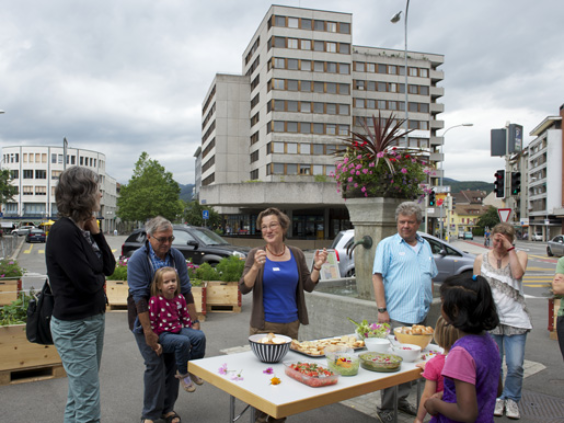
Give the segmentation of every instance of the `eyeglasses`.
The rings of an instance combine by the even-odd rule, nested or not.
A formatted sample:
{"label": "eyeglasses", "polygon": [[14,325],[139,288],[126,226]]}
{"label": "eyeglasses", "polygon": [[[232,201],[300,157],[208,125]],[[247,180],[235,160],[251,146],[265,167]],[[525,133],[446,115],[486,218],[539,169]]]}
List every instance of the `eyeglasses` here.
{"label": "eyeglasses", "polygon": [[261,227],[261,231],[265,231],[269,229],[272,230],[279,226],[281,226],[277,223],[271,223],[271,224],[267,226],[265,225]]}
{"label": "eyeglasses", "polygon": [[169,242],[172,243],[175,239],[175,237],[173,236],[171,237],[163,237],[158,238],[156,237],[152,237],[159,243]]}

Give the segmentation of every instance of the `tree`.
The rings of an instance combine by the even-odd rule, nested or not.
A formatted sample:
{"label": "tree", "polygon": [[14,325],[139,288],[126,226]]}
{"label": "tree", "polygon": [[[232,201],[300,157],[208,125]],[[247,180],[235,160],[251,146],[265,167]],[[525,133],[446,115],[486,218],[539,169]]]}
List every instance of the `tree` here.
{"label": "tree", "polygon": [[139,221],[143,222],[155,216],[160,215],[174,222],[182,214],[183,204],[179,198],[180,190],[178,183],[173,180],[172,173],[168,172],[155,160],[151,160],[146,152],[143,152],[137,162],[132,176],[127,185],[122,185],[117,202],[118,209],[117,216],[126,221]]}
{"label": "tree", "polygon": [[483,229],[486,227],[492,228],[501,221],[500,220],[498,215],[497,208],[490,206],[485,213],[481,216],[477,222],[477,226]]}
{"label": "tree", "polygon": [[[221,227],[222,223],[222,218],[212,207],[200,205],[197,201],[193,200],[185,203],[184,210],[183,218],[186,223],[196,226]],[[209,210],[209,218],[206,223],[203,218],[203,210]]]}
{"label": "tree", "polygon": [[10,170],[5,169],[0,171],[0,203],[3,204],[9,200],[13,200],[13,196],[18,194],[18,187],[10,183],[12,180]]}

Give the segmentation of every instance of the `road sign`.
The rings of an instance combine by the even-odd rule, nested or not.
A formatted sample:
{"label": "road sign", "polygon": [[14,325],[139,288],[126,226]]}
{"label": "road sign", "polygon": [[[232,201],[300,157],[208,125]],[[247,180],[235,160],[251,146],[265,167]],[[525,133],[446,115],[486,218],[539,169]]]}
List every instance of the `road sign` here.
{"label": "road sign", "polygon": [[437,201],[437,205],[440,206],[442,206],[444,201],[443,198],[439,198]]}
{"label": "road sign", "polygon": [[508,222],[510,218],[512,211],[512,209],[510,208],[499,208],[498,210],[498,214],[501,222]]}
{"label": "road sign", "polygon": [[203,210],[202,215],[203,215],[203,219],[206,220],[210,219],[209,218],[209,211],[207,210]]}

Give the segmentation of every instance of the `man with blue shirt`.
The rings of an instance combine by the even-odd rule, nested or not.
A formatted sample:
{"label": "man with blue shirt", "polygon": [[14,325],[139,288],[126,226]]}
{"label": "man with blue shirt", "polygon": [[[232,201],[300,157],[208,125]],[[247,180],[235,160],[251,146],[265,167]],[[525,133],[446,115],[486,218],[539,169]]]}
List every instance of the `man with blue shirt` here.
{"label": "man with blue shirt", "polygon": [[[174,354],[163,354],[158,335],[153,332],[149,317],[148,301],[150,297],[150,287],[155,273],[158,269],[166,266],[176,268],[182,293],[186,300],[188,312],[192,318],[191,345],[191,357],[202,358],[205,351],[206,341],[205,334],[201,332],[186,266],[186,261],[182,253],[171,246],[174,240],[172,223],[159,215],[146,223],[147,240],[143,246],[134,252],[128,262],[128,283],[129,287],[128,308],[128,319],[146,367],[144,377],[144,397],[141,423],[150,423],[163,420],[173,423],[180,423],[181,419],[174,410],[174,405],[178,396],[179,384]],[[200,386],[204,381],[194,375],[190,375],[193,382]]]}
{"label": "man with blue shirt", "polygon": [[[378,322],[389,322],[392,328],[424,323],[430,308],[432,300],[432,278],[436,276],[438,272],[429,244],[421,237],[417,233],[422,220],[422,209],[416,202],[404,202],[398,206],[395,213],[398,233],[382,240],[377,247],[373,269],[373,283],[376,301],[378,308]],[[392,422],[394,418],[393,407],[393,388],[382,390],[381,399],[381,405],[377,412],[381,422]],[[406,400],[411,387],[411,382],[399,386],[398,410],[416,416],[417,410]]]}

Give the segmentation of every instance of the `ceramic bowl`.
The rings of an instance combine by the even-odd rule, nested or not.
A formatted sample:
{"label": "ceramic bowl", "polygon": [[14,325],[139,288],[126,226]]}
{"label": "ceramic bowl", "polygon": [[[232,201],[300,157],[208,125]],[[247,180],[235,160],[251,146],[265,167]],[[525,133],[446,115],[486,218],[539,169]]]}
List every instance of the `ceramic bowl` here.
{"label": "ceramic bowl", "polygon": [[365,338],[365,345],[369,352],[389,353],[390,341],[385,338]]}
{"label": "ceramic bowl", "polygon": [[420,358],[422,349],[419,345],[409,344],[401,344],[397,345],[392,345],[392,353],[399,356],[403,358],[404,361],[409,362],[413,362]]}
{"label": "ceramic bowl", "polygon": [[281,361],[285,357],[289,350],[290,344],[292,340],[290,337],[284,335],[276,334],[274,340],[281,340],[284,342],[269,344],[260,342],[266,337],[266,334],[255,334],[248,337],[252,352],[253,351],[259,360],[266,363],[276,363]]}
{"label": "ceramic bowl", "polygon": [[403,344],[412,344],[417,345],[421,347],[421,349],[425,349],[432,340],[434,335],[433,333],[429,334],[406,334],[401,332],[401,328],[394,329],[394,334],[398,341]]}

